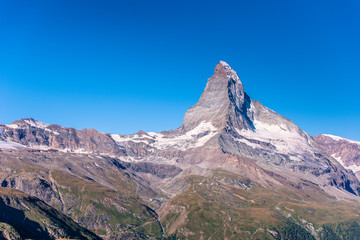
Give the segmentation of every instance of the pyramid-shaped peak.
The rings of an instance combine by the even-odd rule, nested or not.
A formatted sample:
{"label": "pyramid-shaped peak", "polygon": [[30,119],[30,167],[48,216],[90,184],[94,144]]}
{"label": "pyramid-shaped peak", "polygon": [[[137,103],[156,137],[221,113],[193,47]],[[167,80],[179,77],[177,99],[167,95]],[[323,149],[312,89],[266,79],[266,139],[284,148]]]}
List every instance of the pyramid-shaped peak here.
{"label": "pyramid-shaped peak", "polygon": [[246,115],[246,109],[250,100],[244,92],[244,88],[236,72],[224,61],[221,61],[216,65],[214,74],[208,81],[204,91],[199,100],[195,105],[188,110],[184,117],[182,128],[185,131],[191,130],[197,126],[203,121],[212,123],[212,125],[219,129],[226,127],[228,125],[235,125],[239,128],[252,128],[248,118]]}

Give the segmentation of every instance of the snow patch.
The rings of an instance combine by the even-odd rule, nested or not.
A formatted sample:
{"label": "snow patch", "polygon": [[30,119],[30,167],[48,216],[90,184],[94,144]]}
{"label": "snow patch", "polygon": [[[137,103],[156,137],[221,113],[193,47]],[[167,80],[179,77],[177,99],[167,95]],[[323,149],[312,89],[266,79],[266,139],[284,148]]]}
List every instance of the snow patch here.
{"label": "snow patch", "polygon": [[290,155],[290,160],[297,162],[303,161],[302,160],[301,155]]}
{"label": "snow patch", "polygon": [[210,123],[212,122],[202,121],[198,126],[182,135],[170,136],[165,135],[160,133],[150,132],[141,135],[137,134],[131,135],[127,135],[111,134],[112,139],[117,143],[122,144],[130,141],[138,143],[142,142],[148,144],[153,147],[161,150],[173,147],[182,150],[197,148],[202,146],[214,136],[217,134],[217,129]]}
{"label": "snow patch", "polygon": [[[307,151],[311,151],[311,147],[309,144],[307,139],[299,133],[297,129],[291,128],[283,123],[273,125],[259,121],[255,119],[254,122],[255,131],[250,130],[246,129],[236,129],[238,133],[246,138],[268,143],[274,146],[279,153],[288,154],[295,153],[299,153],[299,150]],[[255,143],[251,143],[243,139],[239,139],[237,140],[245,143],[250,146],[260,148],[265,148],[259,144]]]}
{"label": "snow patch", "polygon": [[137,143],[144,142],[148,143],[149,140],[153,140],[153,138],[152,136],[148,136],[144,135],[140,136],[139,134],[129,135],[111,134],[110,133],[111,138],[116,142],[119,143],[123,143],[129,141],[131,141]]}
{"label": "snow patch", "polygon": [[[183,150],[201,147],[214,136],[217,134],[217,129],[210,123],[212,122],[202,121],[198,126],[182,135],[174,137],[167,137],[163,135],[159,135],[158,133],[148,133],[155,137],[156,141],[153,145],[154,147],[162,150],[170,147],[174,147]],[[201,134],[205,135],[198,137],[197,136]]]}
{"label": "snow patch", "polygon": [[238,139],[240,138],[235,138],[237,139],[233,139],[238,142],[244,143],[249,146],[255,149],[258,148],[263,148],[260,144],[254,143],[251,142],[245,139],[242,138]]}
{"label": "snow patch", "polygon": [[[26,119],[23,121],[31,127],[33,127],[45,130],[45,131],[53,133],[55,135],[59,135],[61,134],[57,131],[51,130],[47,128],[50,125],[36,120],[30,119]],[[14,129],[21,129],[28,128],[28,126],[21,126],[12,123],[12,124],[5,125],[6,127]]]}
{"label": "snow patch", "polygon": [[23,149],[27,148],[27,147],[21,144],[16,143],[14,142],[0,141],[0,149]]}
{"label": "snow patch", "polygon": [[231,77],[231,78],[235,80],[240,81],[240,80],[235,70],[233,70],[230,66],[230,65],[223,61],[220,61],[220,62],[225,69],[227,73],[227,75]]}
{"label": "snow patch", "polygon": [[16,129],[20,127],[16,124],[7,124],[9,125],[4,125],[7,126],[9,128],[11,128]]}
{"label": "snow patch", "polygon": [[331,157],[335,158],[344,168],[348,170],[352,170],[355,174],[356,173],[360,171],[360,166],[354,164],[349,166],[346,166],[341,157],[336,156],[336,154],[332,154]]}
{"label": "snow patch", "polygon": [[332,157],[338,161],[342,166],[346,168],[345,164],[342,159],[341,157],[336,156],[336,154],[332,154],[331,157]]}
{"label": "snow patch", "polygon": [[47,124],[36,120],[30,119],[25,119],[24,122],[33,127],[44,129],[49,125]]}
{"label": "snow patch", "polygon": [[86,154],[90,154],[93,153],[81,148],[77,149],[66,148],[64,149],[59,150],[62,152],[71,153],[75,153]]}
{"label": "snow patch", "polygon": [[354,164],[352,165],[351,165],[347,167],[345,167],[346,169],[351,170],[355,173],[359,172],[360,170],[360,166],[358,166]]}

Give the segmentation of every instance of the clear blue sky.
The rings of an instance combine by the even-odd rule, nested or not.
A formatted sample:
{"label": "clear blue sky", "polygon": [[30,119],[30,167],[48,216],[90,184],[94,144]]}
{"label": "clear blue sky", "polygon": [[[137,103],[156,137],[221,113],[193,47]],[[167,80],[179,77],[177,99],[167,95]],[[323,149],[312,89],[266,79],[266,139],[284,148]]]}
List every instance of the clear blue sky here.
{"label": "clear blue sky", "polygon": [[133,1],[74,1],[0,0],[0,123],[8,123],[21,118],[32,117],[43,122],[78,128],[94,128],[102,132],[121,133],[133,133],[141,129],[145,131],[158,131],[178,128],[181,124],[184,113],[198,100],[217,62],[223,60],[229,63],[238,73],[248,93],[251,97],[292,120],[310,134],[329,133],[360,141],[360,2],[356,0],[342,1],[258,1],[254,0],[238,1]]}

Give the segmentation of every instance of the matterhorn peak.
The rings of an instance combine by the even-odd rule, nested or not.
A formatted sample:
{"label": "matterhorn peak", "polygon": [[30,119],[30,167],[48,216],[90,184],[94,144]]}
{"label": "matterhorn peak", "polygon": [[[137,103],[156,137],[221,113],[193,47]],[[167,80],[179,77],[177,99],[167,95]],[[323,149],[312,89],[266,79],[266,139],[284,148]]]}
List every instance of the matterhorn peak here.
{"label": "matterhorn peak", "polygon": [[196,127],[202,122],[211,122],[213,126],[221,129],[227,126],[235,126],[240,129],[247,128],[245,129],[252,128],[252,124],[249,122],[250,120],[246,113],[248,108],[250,108],[250,99],[244,91],[244,88],[236,72],[224,61],[220,61],[215,68],[214,75],[210,78],[209,78],[205,89],[198,102],[192,107],[186,113],[182,127],[182,131],[188,131]]}
{"label": "matterhorn peak", "polygon": [[229,64],[224,61],[220,61],[216,66],[215,69],[215,74],[221,74],[221,73],[225,74],[232,79],[241,83],[241,82],[235,70],[232,69]]}

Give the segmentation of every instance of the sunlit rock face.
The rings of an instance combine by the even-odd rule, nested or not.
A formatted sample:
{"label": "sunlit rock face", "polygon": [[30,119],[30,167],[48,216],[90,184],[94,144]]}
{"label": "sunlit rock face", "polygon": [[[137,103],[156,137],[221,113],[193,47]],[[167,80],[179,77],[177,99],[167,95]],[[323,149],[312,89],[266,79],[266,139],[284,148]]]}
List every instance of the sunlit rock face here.
{"label": "sunlit rock face", "polygon": [[351,140],[336,136],[327,134],[320,134],[314,137],[315,140],[325,152],[333,157],[347,169],[351,170],[355,173],[359,173],[360,169],[360,142]]}
{"label": "sunlit rock face", "polygon": [[182,127],[182,131],[188,131],[194,128],[202,122],[204,121],[213,123],[211,124],[219,129],[229,126],[236,127],[242,129],[253,129],[251,118],[253,117],[248,115],[248,110],[250,107],[250,99],[244,91],[244,88],[236,72],[225,62],[221,61],[216,65],[214,75],[209,79],[204,91],[196,105],[190,108],[185,115]]}

